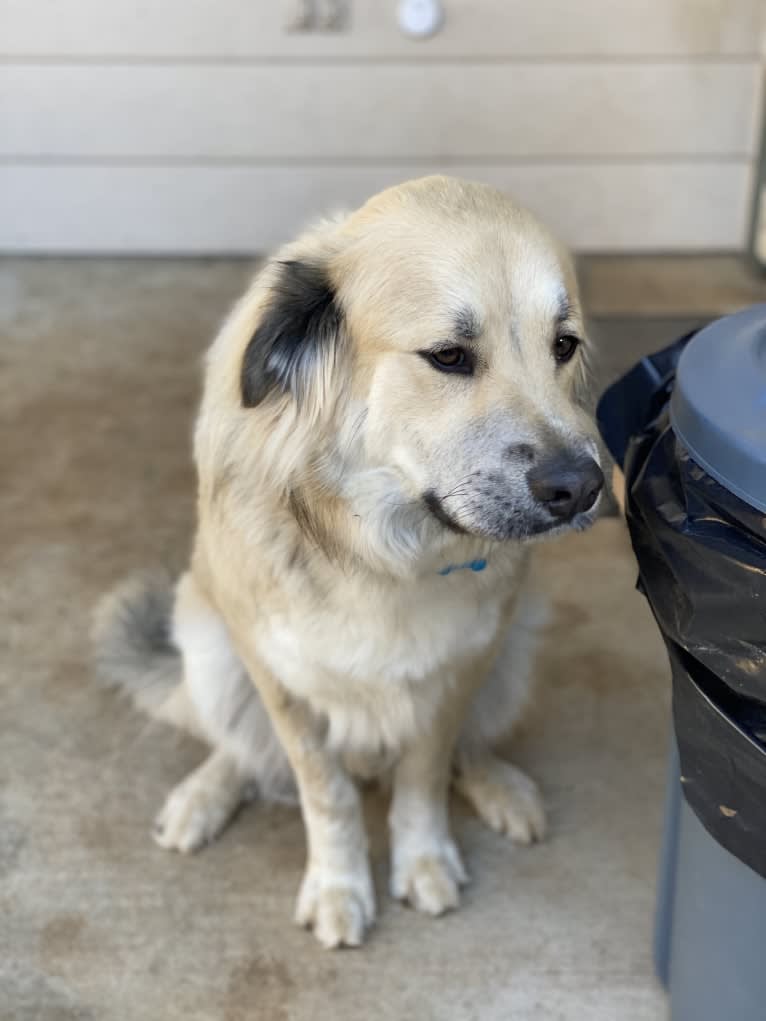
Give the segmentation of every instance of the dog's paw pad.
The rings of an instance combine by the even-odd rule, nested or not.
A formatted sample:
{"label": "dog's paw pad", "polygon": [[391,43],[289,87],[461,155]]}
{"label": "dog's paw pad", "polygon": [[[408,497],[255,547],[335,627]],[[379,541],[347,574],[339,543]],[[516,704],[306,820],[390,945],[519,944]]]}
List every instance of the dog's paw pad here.
{"label": "dog's paw pad", "polygon": [[422,851],[418,854],[407,853],[395,855],[391,881],[391,893],[397,899],[405,901],[421,912],[436,916],[459,907],[459,888],[469,880],[456,846],[451,840],[442,840],[435,848]]}
{"label": "dog's paw pad", "polygon": [[297,924],[312,929],[317,940],[326,948],[357,947],[363,943],[366,930],[374,922],[375,912],[374,895],[369,871],[365,868],[347,879],[323,877],[318,870],[309,868],[304,878],[297,904],[295,918]]}
{"label": "dog's paw pad", "polygon": [[520,844],[530,844],[543,839],[546,831],[545,809],[538,787],[525,773],[510,764],[495,758],[489,765],[474,769],[469,766],[460,774],[456,781],[457,790],[467,799],[483,822],[492,829]]}

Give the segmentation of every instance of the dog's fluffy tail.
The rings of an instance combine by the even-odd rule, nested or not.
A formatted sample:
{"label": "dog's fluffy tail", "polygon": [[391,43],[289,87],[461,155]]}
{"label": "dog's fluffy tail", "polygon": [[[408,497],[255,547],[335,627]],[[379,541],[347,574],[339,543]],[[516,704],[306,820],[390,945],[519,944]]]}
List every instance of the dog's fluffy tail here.
{"label": "dog's fluffy tail", "polygon": [[171,630],[174,590],[170,576],[160,571],[147,571],[129,578],[103,597],[97,606],[94,614],[92,634],[96,672],[102,682],[125,693],[137,707],[152,717],[164,720],[193,732],[198,731],[192,708],[185,692],[181,654],[172,641]]}

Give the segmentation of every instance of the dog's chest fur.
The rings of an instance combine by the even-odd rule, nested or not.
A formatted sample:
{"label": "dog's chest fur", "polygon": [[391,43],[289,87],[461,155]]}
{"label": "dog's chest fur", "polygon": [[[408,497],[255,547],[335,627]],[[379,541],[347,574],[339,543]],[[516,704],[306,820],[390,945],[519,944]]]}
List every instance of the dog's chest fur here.
{"label": "dog's chest fur", "polygon": [[503,573],[490,567],[481,575],[462,570],[445,577],[436,573],[408,582],[371,585],[365,577],[338,577],[324,600],[293,598],[265,616],[256,624],[258,649],[266,665],[291,693],[305,700],[327,720],[330,741],[345,749],[366,752],[382,747],[393,750],[426,726],[446,687],[461,682],[461,672],[484,656],[504,626],[509,593],[515,589],[518,566],[503,558]]}

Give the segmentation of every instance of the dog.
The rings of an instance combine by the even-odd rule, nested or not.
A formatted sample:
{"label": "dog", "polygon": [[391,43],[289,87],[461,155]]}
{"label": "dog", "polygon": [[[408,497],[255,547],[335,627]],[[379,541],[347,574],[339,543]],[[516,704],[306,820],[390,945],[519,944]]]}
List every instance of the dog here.
{"label": "dog", "polygon": [[519,718],[529,697],[540,614],[528,588],[529,553],[538,539],[589,526],[597,515],[603,483],[596,428],[587,406],[587,341],[573,265],[564,249],[529,212],[488,186],[431,176],[383,191],[354,213],[325,220],[283,249],[261,270],[209,349],[194,442],[198,479],[198,527],[189,568],[174,587],[154,575],[130,580],[105,598],[96,614],[95,637],[99,671],[127,690],[140,708],[205,740],[212,749],[206,761],[171,792],[155,824],[155,838],[162,847],[190,853],[216,837],[254,786],[262,798],[299,799],[309,848],[295,916],[326,947],[359,946],[377,912],[356,779],[387,776],[390,782],[391,894],[434,916],[456,907],[467,874],[449,824],[448,794],[453,785],[490,827],[523,844],[543,838],[546,818],[535,783],[494,751]]}

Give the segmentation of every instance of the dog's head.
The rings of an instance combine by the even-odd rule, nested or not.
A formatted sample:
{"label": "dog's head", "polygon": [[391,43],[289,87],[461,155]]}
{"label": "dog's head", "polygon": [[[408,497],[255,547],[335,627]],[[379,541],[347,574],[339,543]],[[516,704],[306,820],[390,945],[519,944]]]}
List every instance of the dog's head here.
{"label": "dog's head", "polygon": [[382,193],[353,215],[312,238],[309,249],[298,243],[268,270],[267,290],[241,364],[240,387],[244,409],[290,406],[311,425],[302,442],[317,438],[312,477],[349,502],[354,518],[379,529],[389,517],[399,530],[411,528],[419,538],[468,534],[487,540],[525,539],[567,527],[584,527],[593,519],[603,483],[593,419],[582,407],[587,349],[576,281],[568,256],[532,216],[492,189],[444,178],[426,178]]}

